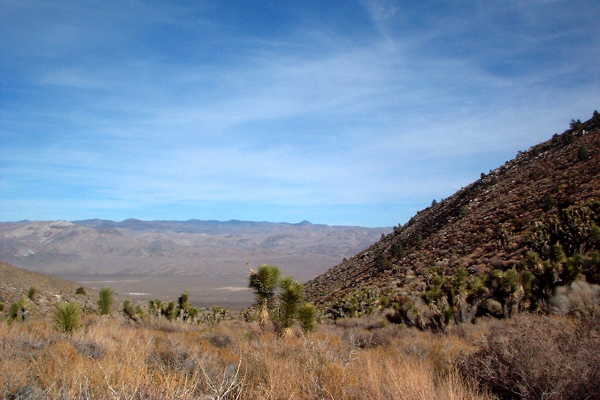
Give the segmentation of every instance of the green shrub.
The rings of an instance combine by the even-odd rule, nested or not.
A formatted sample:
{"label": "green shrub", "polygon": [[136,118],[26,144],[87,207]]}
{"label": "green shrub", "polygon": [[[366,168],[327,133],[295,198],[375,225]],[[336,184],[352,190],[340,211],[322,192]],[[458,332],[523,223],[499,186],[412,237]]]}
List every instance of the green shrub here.
{"label": "green shrub", "polygon": [[76,289],[75,294],[78,295],[86,295],[86,291],[84,287],[80,287]]}
{"label": "green shrub", "polygon": [[201,314],[200,319],[201,321],[213,326],[218,324],[229,316],[229,311],[222,307],[218,306],[214,306],[207,310],[206,310]]}
{"label": "green shrub", "polygon": [[178,306],[180,310],[184,310],[188,307],[189,303],[189,295],[187,291],[185,291],[178,299]]}
{"label": "green shrub", "polygon": [[582,271],[586,278],[589,283],[596,284],[600,284],[600,252],[596,251],[591,252],[584,257],[582,261]]}
{"label": "green shrub", "polygon": [[137,319],[135,307],[133,305],[128,299],[124,300],[122,310],[125,315],[132,320],[136,321]]}
{"label": "green shrub", "polygon": [[549,194],[547,192],[542,199],[542,209],[545,211],[549,211],[555,207],[556,207],[557,203],[556,199]]}
{"label": "green shrub", "polygon": [[347,294],[329,307],[326,312],[330,317],[334,319],[359,317],[369,315],[378,310],[382,304],[381,301],[385,298],[378,288],[365,288],[361,289],[357,289]]}
{"label": "green shrub", "polygon": [[5,308],[5,306],[4,302],[0,302],[0,312],[3,312]]}
{"label": "green shrub", "polygon": [[28,291],[27,297],[32,301],[34,301],[36,296],[38,292],[38,290],[34,287],[30,287],[30,288]]}
{"label": "green shrub", "polygon": [[588,147],[582,146],[578,148],[578,160],[580,161],[584,161],[588,159],[589,159],[589,152],[587,148]]}
{"label": "green shrub", "polygon": [[153,299],[149,301],[149,307],[148,305],[150,315],[158,317],[161,316],[162,306],[163,308],[161,300],[157,299]]}
{"label": "green shrub", "polygon": [[178,299],[177,308],[177,316],[184,320],[194,319],[198,312],[189,302],[189,295],[186,290]]}
{"label": "green shrub", "polygon": [[298,308],[297,317],[300,324],[304,332],[310,332],[315,329],[316,321],[317,310],[315,306],[311,303],[306,303]]}
{"label": "green shrub", "polygon": [[81,309],[77,303],[66,302],[61,304],[57,305],[56,310],[54,315],[54,319],[57,329],[62,332],[70,334],[75,330],[80,327],[81,323],[80,321],[81,317]]}
{"label": "green shrub", "polygon": [[177,315],[177,308],[175,303],[174,302],[170,302],[165,306],[167,307],[163,307],[162,312],[161,310],[162,315],[166,317],[168,321],[172,321],[176,319]]}
{"label": "green shrub", "polygon": [[13,321],[18,320],[25,321],[27,314],[26,302],[24,298],[21,298],[19,301],[12,303],[9,309],[8,313],[8,317],[9,321]]}
{"label": "green shrub", "polygon": [[570,128],[573,130],[578,130],[582,128],[583,126],[582,122],[578,119],[577,120],[573,119],[572,119],[570,123]]}
{"label": "green shrub", "polygon": [[109,288],[104,288],[100,290],[98,303],[99,311],[101,315],[107,315],[111,313],[112,307],[114,301],[113,296],[113,291]]}

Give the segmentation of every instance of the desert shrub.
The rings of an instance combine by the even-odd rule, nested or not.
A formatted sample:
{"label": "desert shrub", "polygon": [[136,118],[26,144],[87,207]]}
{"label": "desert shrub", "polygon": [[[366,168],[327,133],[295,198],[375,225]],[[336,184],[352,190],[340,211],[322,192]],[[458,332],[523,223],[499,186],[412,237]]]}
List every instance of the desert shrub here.
{"label": "desert shrub", "polygon": [[57,306],[55,311],[54,318],[55,324],[57,329],[62,332],[70,334],[75,330],[80,327],[81,323],[81,311],[79,305],[76,303],[66,302]]}
{"label": "desert shrub", "polygon": [[306,303],[298,308],[298,320],[300,325],[304,332],[310,332],[315,329],[317,310],[313,304],[309,303]]}
{"label": "desert shrub", "polygon": [[390,255],[383,251],[382,251],[375,257],[374,262],[375,268],[376,268],[380,271],[384,271],[393,269],[394,268],[394,264],[391,259]]}
{"label": "desert shrub", "polygon": [[502,399],[585,399],[600,398],[600,354],[597,350],[600,345],[600,320],[597,315],[585,320],[570,320],[528,315],[522,315],[490,330],[480,350],[467,356],[463,356],[457,363],[461,373],[487,387]]}
{"label": "desert shrub", "polygon": [[27,297],[32,301],[34,301],[38,292],[37,288],[33,287],[30,287],[29,291],[28,289]]}
{"label": "desert shrub", "polygon": [[583,126],[581,120],[577,119],[578,120],[572,119],[570,123],[570,129],[574,130],[578,130],[582,128]]}
{"label": "desert shrub", "polygon": [[26,318],[28,313],[25,300],[26,299],[22,298],[16,302],[12,303],[8,311],[8,317],[9,321],[13,321],[17,320],[24,321]]}
{"label": "desert shrub", "polygon": [[542,199],[542,209],[545,211],[549,211],[555,207],[556,207],[557,203],[556,199],[551,195],[547,192]]}
{"label": "desert shrub", "polygon": [[0,312],[3,312],[5,308],[5,304],[4,302],[0,302]]}
{"label": "desert shrub", "polygon": [[179,344],[167,342],[168,343],[163,343],[156,349],[150,353],[147,360],[148,364],[163,368],[165,367],[171,370],[187,373],[192,372],[198,368],[199,364],[197,359],[193,353],[184,348]]}
{"label": "desert shrub", "polygon": [[136,311],[134,306],[133,305],[130,300],[124,300],[122,310],[125,315],[132,320],[136,321],[137,319]]}
{"label": "desert shrub", "polygon": [[161,300],[157,299],[152,299],[151,301],[150,299],[148,306],[149,314],[157,317],[161,316],[162,307],[163,307]]}
{"label": "desert shrub", "polygon": [[85,295],[87,294],[86,291],[84,287],[78,287],[75,292],[76,295]]}
{"label": "desert shrub", "polygon": [[352,346],[363,349],[373,348],[377,347],[390,345],[392,337],[387,332],[378,330],[368,331],[357,329],[352,329],[344,332],[342,336],[342,339]]}
{"label": "desert shrub", "polygon": [[177,318],[177,308],[174,302],[169,302],[167,305],[162,308],[161,313],[167,320],[172,321]]}
{"label": "desert shrub", "polygon": [[200,320],[213,326],[218,324],[222,321],[230,317],[229,311],[222,307],[218,306],[214,306],[207,310],[206,310],[200,314]]}
{"label": "desert shrub", "polygon": [[41,388],[36,385],[26,385],[20,387],[13,392],[7,395],[7,400],[43,400],[47,399],[47,394]]}
{"label": "desert shrub", "polygon": [[76,348],[78,352],[84,356],[93,360],[98,360],[102,358],[105,354],[106,350],[103,345],[96,342],[75,340],[76,341],[72,341],[72,345]]}
{"label": "desert shrub", "polygon": [[222,334],[213,334],[208,337],[208,341],[214,346],[220,348],[224,348],[228,347],[232,344],[232,340],[230,336]]}
{"label": "desert shrub", "polygon": [[329,317],[333,319],[352,318],[360,317],[370,315],[381,308],[381,301],[385,298],[379,288],[362,288],[354,290],[332,304],[326,311]]}
{"label": "desert shrub", "polygon": [[589,152],[586,146],[580,146],[578,150],[578,160],[580,161],[584,161],[588,159],[589,157]]}
{"label": "desert shrub", "polygon": [[400,258],[404,256],[405,252],[405,251],[401,242],[396,242],[391,245],[390,250],[392,256],[396,258]]}
{"label": "desert shrub", "polygon": [[99,311],[101,315],[107,315],[111,313],[112,307],[114,301],[113,296],[113,291],[109,288],[104,288],[100,290],[98,303]]}
{"label": "desert shrub", "polygon": [[183,320],[193,319],[193,315],[197,315],[197,310],[194,309],[189,302],[189,294],[186,290],[185,292],[181,294],[178,298],[177,303],[177,310],[176,312],[177,316]]}

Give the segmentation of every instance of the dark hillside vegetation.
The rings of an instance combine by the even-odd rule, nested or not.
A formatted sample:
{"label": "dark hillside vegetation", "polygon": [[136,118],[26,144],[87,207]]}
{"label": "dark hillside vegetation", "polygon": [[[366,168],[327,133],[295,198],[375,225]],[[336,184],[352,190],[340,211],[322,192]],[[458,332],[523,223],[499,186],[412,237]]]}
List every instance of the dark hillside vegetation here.
{"label": "dark hillside vegetation", "polygon": [[391,320],[422,328],[444,330],[449,323],[471,321],[482,315],[508,317],[519,311],[551,311],[583,313],[588,302],[598,302],[600,277],[600,118],[595,111],[593,118],[586,122],[572,121],[570,129],[523,152],[497,169],[482,174],[480,179],[447,198],[418,213],[404,225],[395,227],[394,231],[366,250],[347,260],[307,283],[306,290],[309,299],[323,307],[332,318],[358,316],[387,309]]}

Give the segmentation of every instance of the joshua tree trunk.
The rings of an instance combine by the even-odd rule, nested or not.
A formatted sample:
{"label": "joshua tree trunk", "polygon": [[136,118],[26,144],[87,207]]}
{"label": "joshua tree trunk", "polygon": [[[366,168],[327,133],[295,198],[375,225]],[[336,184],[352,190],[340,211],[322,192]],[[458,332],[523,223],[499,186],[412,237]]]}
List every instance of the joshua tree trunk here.
{"label": "joshua tree trunk", "polygon": [[262,330],[265,330],[270,319],[270,316],[268,310],[267,303],[264,301],[258,305],[257,319],[259,326]]}

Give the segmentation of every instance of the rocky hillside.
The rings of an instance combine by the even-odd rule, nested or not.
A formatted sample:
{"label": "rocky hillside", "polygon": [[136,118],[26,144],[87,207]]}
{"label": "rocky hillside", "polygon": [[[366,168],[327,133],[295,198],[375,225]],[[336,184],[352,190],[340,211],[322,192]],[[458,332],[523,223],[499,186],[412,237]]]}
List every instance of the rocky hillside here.
{"label": "rocky hillside", "polygon": [[410,324],[426,325],[436,318],[443,320],[471,318],[482,313],[507,314],[514,310],[547,306],[560,285],[571,288],[572,284],[582,284],[584,275],[588,282],[599,283],[600,257],[596,251],[600,244],[600,117],[595,111],[593,118],[586,122],[572,121],[570,129],[519,154],[513,159],[447,198],[419,212],[405,225],[399,226],[372,246],[307,283],[306,288],[308,296],[335,317],[362,314],[378,308],[393,307],[397,313],[396,317]]}
{"label": "rocky hillside", "polygon": [[76,293],[81,286],[75,283],[38,273],[33,272],[4,263],[0,261],[0,307],[0,314],[8,311],[9,305],[23,299],[28,315],[50,315],[55,304],[65,301],[76,301],[87,308],[94,309],[97,298],[97,291],[89,288],[84,288],[84,293]]}

